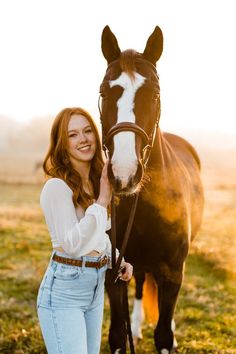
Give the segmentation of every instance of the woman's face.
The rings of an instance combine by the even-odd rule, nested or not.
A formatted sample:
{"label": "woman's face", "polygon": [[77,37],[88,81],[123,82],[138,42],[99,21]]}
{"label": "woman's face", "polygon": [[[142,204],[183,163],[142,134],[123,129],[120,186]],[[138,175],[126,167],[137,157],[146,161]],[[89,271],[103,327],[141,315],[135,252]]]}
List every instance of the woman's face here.
{"label": "woman's face", "polygon": [[83,115],[77,114],[73,114],[70,119],[68,126],[68,152],[72,163],[75,162],[90,162],[93,158],[95,154],[97,145],[96,137],[92,126],[88,120]]}

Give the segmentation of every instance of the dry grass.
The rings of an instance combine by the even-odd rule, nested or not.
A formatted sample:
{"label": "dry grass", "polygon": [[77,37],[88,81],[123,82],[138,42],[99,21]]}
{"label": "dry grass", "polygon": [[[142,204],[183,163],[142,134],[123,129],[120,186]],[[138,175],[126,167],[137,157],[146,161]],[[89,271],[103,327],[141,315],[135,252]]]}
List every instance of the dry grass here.
{"label": "dry grass", "polygon": [[[205,189],[206,204],[202,228],[193,243],[186,267],[186,273],[177,308],[176,315],[177,329],[176,333],[179,344],[179,353],[200,354],[208,353],[221,354],[231,354],[236,353],[236,308],[235,300],[236,290],[235,284],[236,274],[236,228],[235,224],[236,214],[236,170],[224,156],[219,159],[213,159],[208,156],[204,155],[202,172]],[[15,158],[13,167],[10,160],[6,158],[0,169],[0,249],[0,352],[8,354],[12,353],[21,354],[46,353],[39,329],[35,308],[35,301],[39,283],[49,258],[50,252],[50,244],[48,234],[38,202],[41,186],[37,181],[41,181],[42,175],[34,173],[32,167],[35,157],[29,155],[23,159]],[[153,328],[145,323],[144,328],[144,340],[138,344],[137,354],[150,353],[155,353],[153,341]],[[103,329],[102,354],[109,353],[107,341],[109,322],[109,306],[106,298],[105,318]],[[133,293],[132,285],[129,293]]]}
{"label": "dry grass", "polygon": [[203,223],[200,231],[192,245],[192,251],[195,252],[207,254],[210,261],[212,259],[218,262],[219,266],[231,272],[236,273],[236,259],[235,255],[236,251],[236,174],[236,163],[233,163],[231,153],[229,156],[226,150],[225,153],[217,157],[217,156],[212,160],[207,156],[203,159],[202,178],[205,189],[205,205]]}

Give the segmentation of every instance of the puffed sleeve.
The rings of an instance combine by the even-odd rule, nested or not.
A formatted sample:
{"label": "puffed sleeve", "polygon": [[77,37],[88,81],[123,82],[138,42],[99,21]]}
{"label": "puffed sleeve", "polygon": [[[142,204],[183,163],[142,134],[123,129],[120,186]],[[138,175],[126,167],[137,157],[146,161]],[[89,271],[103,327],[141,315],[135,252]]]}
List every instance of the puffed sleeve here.
{"label": "puffed sleeve", "polygon": [[106,232],[107,231],[111,229],[111,217],[109,216],[107,220],[106,228]]}
{"label": "puffed sleeve", "polygon": [[78,220],[72,198],[72,191],[62,179],[54,178],[46,182],[40,197],[40,203],[43,210],[48,227],[52,238],[52,242],[58,246],[62,247],[67,254],[78,257],[86,254],[94,250],[99,250],[104,244],[104,250],[107,244],[105,233],[107,225],[107,209],[96,203],[94,203],[86,209],[84,217],[79,222]]}

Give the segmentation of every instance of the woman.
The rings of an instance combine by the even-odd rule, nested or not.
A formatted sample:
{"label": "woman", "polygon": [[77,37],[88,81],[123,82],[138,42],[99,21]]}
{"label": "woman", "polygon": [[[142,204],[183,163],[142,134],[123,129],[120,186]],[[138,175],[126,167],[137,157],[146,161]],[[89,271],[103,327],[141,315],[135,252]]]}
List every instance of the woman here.
{"label": "woman", "polygon": [[[104,284],[105,272],[110,261],[111,247],[110,241],[106,231],[108,227],[107,211],[111,198],[111,188],[107,176],[107,164],[103,164],[100,140],[96,127],[90,115],[84,110],[80,108],[66,108],[58,114],[52,126],[50,147],[43,164],[44,171],[49,178],[43,188],[40,199],[40,203],[43,210],[51,238],[53,250],[51,260],[40,286],[37,301],[38,314],[44,340],[49,354],[98,354],[100,349],[104,294]],[[132,275],[132,267],[129,263],[123,262],[124,270],[120,276],[121,280],[128,281]]]}

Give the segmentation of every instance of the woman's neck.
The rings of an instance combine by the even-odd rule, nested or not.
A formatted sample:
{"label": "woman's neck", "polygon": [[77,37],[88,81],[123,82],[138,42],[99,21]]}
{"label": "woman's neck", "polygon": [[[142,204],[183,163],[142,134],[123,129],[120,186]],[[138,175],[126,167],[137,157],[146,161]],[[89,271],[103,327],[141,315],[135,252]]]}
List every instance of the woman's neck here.
{"label": "woman's neck", "polygon": [[89,177],[91,165],[90,161],[86,162],[78,161],[72,161],[72,164],[74,168],[79,174],[81,178],[83,188],[86,193],[91,196],[94,196],[94,192],[92,183],[91,182]]}
{"label": "woman's neck", "polygon": [[73,163],[72,163],[74,168],[79,174],[81,178],[83,183],[88,183],[89,181],[90,168],[91,166],[90,162],[87,162],[73,161]]}

